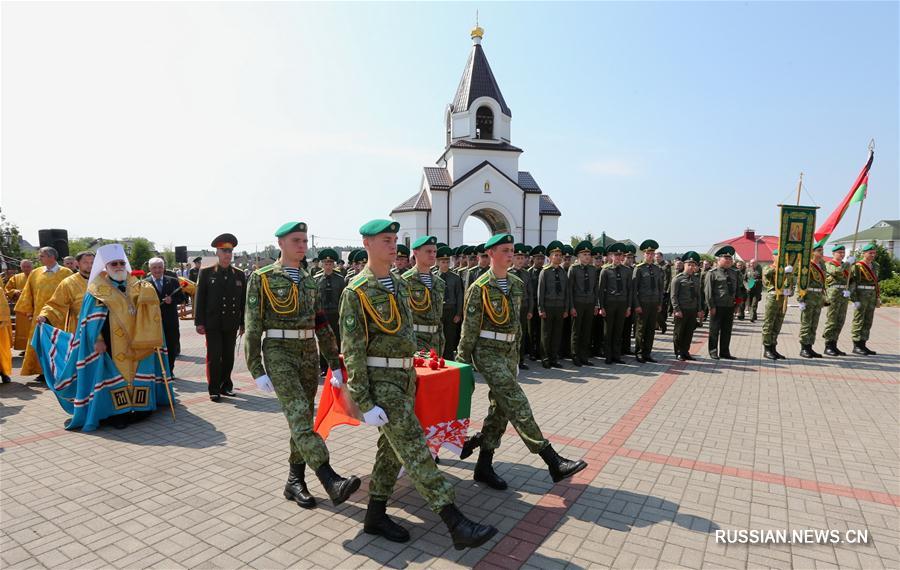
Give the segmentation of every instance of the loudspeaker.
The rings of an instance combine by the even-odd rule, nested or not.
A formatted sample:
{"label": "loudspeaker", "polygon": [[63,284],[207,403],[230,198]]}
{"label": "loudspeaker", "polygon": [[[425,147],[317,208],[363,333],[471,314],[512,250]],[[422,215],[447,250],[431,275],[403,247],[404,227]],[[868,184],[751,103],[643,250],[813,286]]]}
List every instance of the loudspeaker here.
{"label": "loudspeaker", "polygon": [[43,230],[39,230],[39,247],[53,247],[58,253],[60,263],[64,257],[69,256],[68,237],[67,230],[63,229],[47,229]]}
{"label": "loudspeaker", "polygon": [[176,263],[188,263],[187,254],[187,246],[175,246],[175,259]]}

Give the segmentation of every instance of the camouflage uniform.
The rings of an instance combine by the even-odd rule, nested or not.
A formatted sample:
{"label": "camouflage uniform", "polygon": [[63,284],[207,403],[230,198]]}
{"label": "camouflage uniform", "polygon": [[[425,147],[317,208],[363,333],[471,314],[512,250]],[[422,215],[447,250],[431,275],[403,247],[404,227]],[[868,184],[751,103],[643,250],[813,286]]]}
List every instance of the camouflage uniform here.
{"label": "camouflage uniform", "polygon": [[[516,380],[521,326],[518,316],[525,298],[525,290],[523,282],[513,275],[508,275],[508,294],[504,293],[497,281],[491,269],[476,280],[466,293],[464,307],[464,318],[458,358],[461,362],[472,363],[483,376],[489,387],[489,409],[482,428],[483,440],[480,447],[489,451],[497,448],[508,423],[512,423],[528,449],[533,453],[539,453],[550,444],[543,436],[534,418],[527,398]],[[483,295],[487,295],[491,306],[486,308],[483,303]],[[495,314],[499,324],[489,317],[491,313]],[[507,311],[504,319],[504,303]]]}
{"label": "camouflage uniform", "polygon": [[821,312],[825,299],[825,275],[824,268],[814,262],[810,262],[809,278],[803,299],[805,307],[801,312],[800,333],[800,344],[810,346],[814,344]]}
{"label": "camouflage uniform", "polygon": [[[783,309],[784,298],[778,294],[775,280],[776,264],[774,263],[765,268],[763,272],[763,285],[766,291],[766,296],[762,332],[762,339],[764,347],[777,345],[777,341],[784,319],[785,313]],[[785,280],[784,287],[789,287],[787,277]]]}
{"label": "camouflage uniform", "polygon": [[854,343],[864,343],[868,341],[876,306],[880,300],[880,294],[877,276],[880,268],[874,261],[869,268],[864,261],[857,261],[850,270],[850,301],[861,304],[854,312],[851,330],[852,339]]}
{"label": "camouflage uniform", "polygon": [[441,356],[444,351],[444,335],[441,323],[446,285],[444,281],[435,274],[431,273],[432,283],[430,288],[422,281],[417,268],[413,267],[402,274],[402,278],[407,284],[409,292],[409,302],[413,317],[413,327],[417,341],[417,349],[426,351],[433,349]]}
{"label": "camouflage uniform", "polygon": [[[439,472],[426,445],[422,428],[414,412],[416,377],[411,361],[418,345],[413,327],[413,315],[408,303],[409,291],[407,282],[390,273],[395,294],[381,284],[367,266],[354,279],[341,295],[340,318],[345,362],[348,373],[348,390],[351,398],[364,414],[378,404],[389,418],[388,423],[378,428],[380,435],[369,490],[371,499],[386,501],[391,495],[402,465],[431,509],[437,512],[454,502],[453,488]],[[398,312],[399,323],[391,319],[392,305]],[[376,315],[363,308],[361,297],[365,299]],[[376,322],[375,316],[382,321],[383,331]],[[396,366],[384,366],[399,361]]]}
{"label": "camouflage uniform", "polygon": [[[247,309],[245,315],[245,353],[248,369],[255,379],[268,373],[290,428],[290,463],[308,463],[314,470],[329,462],[328,450],[322,438],[312,430],[314,401],[318,385],[318,356],[316,338],[329,365],[334,369],[340,369],[339,353],[335,337],[323,309],[315,280],[303,269],[299,270],[299,283],[295,283],[284,270],[280,261],[252,272],[247,289]],[[297,332],[308,335],[304,338],[277,338],[269,336],[269,330]],[[297,306],[291,311],[273,305],[273,300],[278,304],[288,304],[295,291],[297,295]]]}
{"label": "camouflage uniform", "polygon": [[637,315],[635,353],[640,357],[646,358],[651,355],[658,318],[664,292],[665,280],[662,269],[654,263],[640,262],[633,270],[632,278],[633,300],[633,310],[637,314],[637,308],[641,307],[641,313]]}
{"label": "camouflage uniform", "polygon": [[838,263],[834,260],[825,263],[827,300],[828,307],[826,317],[826,323],[822,338],[828,343],[837,343],[840,333],[845,323],[848,303],[848,298],[843,295],[847,290],[850,273],[850,265],[844,262]]}

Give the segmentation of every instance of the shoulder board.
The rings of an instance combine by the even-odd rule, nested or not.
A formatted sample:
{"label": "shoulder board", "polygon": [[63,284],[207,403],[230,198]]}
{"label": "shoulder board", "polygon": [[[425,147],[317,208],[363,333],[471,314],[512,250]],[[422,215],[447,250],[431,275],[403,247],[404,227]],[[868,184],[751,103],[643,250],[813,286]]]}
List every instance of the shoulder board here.
{"label": "shoulder board", "polygon": [[351,280],[350,284],[348,285],[348,289],[355,290],[366,284],[368,280],[365,276],[358,276]]}
{"label": "shoulder board", "polygon": [[475,284],[482,287],[488,283],[490,279],[490,277],[488,273],[484,273],[476,279]]}
{"label": "shoulder board", "polygon": [[415,268],[411,268],[402,274],[401,277],[404,279],[408,279],[418,274],[418,272]]}
{"label": "shoulder board", "polygon": [[270,264],[270,265],[265,266],[254,271],[254,274],[261,275],[270,272],[275,269],[276,266],[274,264]]}
{"label": "shoulder board", "polygon": [[509,273],[508,277],[512,277],[511,282],[513,282],[517,281],[521,284],[524,284],[524,281],[517,275],[513,273]]}

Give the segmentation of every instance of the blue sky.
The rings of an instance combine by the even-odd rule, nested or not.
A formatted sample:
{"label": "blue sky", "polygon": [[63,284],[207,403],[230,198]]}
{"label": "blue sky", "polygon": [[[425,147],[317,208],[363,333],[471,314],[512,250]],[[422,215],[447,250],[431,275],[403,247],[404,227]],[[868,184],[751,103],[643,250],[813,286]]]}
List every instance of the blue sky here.
{"label": "blue sky", "polygon": [[[865,162],[869,138],[877,142],[862,226],[900,216],[898,3],[860,3],[607,3],[251,4],[4,4],[2,15],[2,210],[35,243],[38,228],[63,227],[74,236],[146,235],[160,246],[185,245],[199,249],[220,232],[231,230],[248,249],[270,243],[273,230],[288,219],[307,220],[320,245],[358,242],[356,229],[369,218],[380,217],[417,190],[422,166],[431,165],[443,149],[443,111],[453,96],[471,45],[469,34],[478,8],[487,57],[513,114],[512,143],[524,149],[519,169],[529,170],[562,211],[560,238],[589,231],[640,240],[654,237],[666,251],[706,250],[713,242],[740,234],[745,227],[774,234],[778,202],[793,201],[799,171],[805,172],[804,203],[822,206],[820,221],[836,206]],[[467,223],[467,242],[487,235],[480,221]],[[838,238],[853,231],[854,210],[834,232]]]}

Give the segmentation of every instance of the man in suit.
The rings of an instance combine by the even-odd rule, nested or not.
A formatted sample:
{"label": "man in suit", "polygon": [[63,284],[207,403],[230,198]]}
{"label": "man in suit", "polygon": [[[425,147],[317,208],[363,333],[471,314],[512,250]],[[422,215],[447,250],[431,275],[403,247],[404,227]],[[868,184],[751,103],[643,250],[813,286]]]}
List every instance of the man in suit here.
{"label": "man in suit", "polygon": [[144,279],[155,287],[160,303],[160,309],[164,336],[167,350],[170,373],[174,376],[174,364],[180,352],[180,336],[178,306],[186,301],[186,297],[181,288],[177,277],[170,276],[165,269],[165,263],[163,258],[155,257],[149,260],[150,276]]}
{"label": "man in suit", "polygon": [[235,396],[231,374],[233,368],[236,340],[239,333],[244,334],[244,309],[246,290],[246,277],[243,272],[232,266],[233,249],[237,244],[237,239],[233,234],[225,233],[213,240],[211,247],[216,248],[217,264],[201,269],[198,276],[195,298],[194,317],[197,332],[206,337],[207,357],[207,377],[210,400],[216,402],[220,401],[221,396]]}

